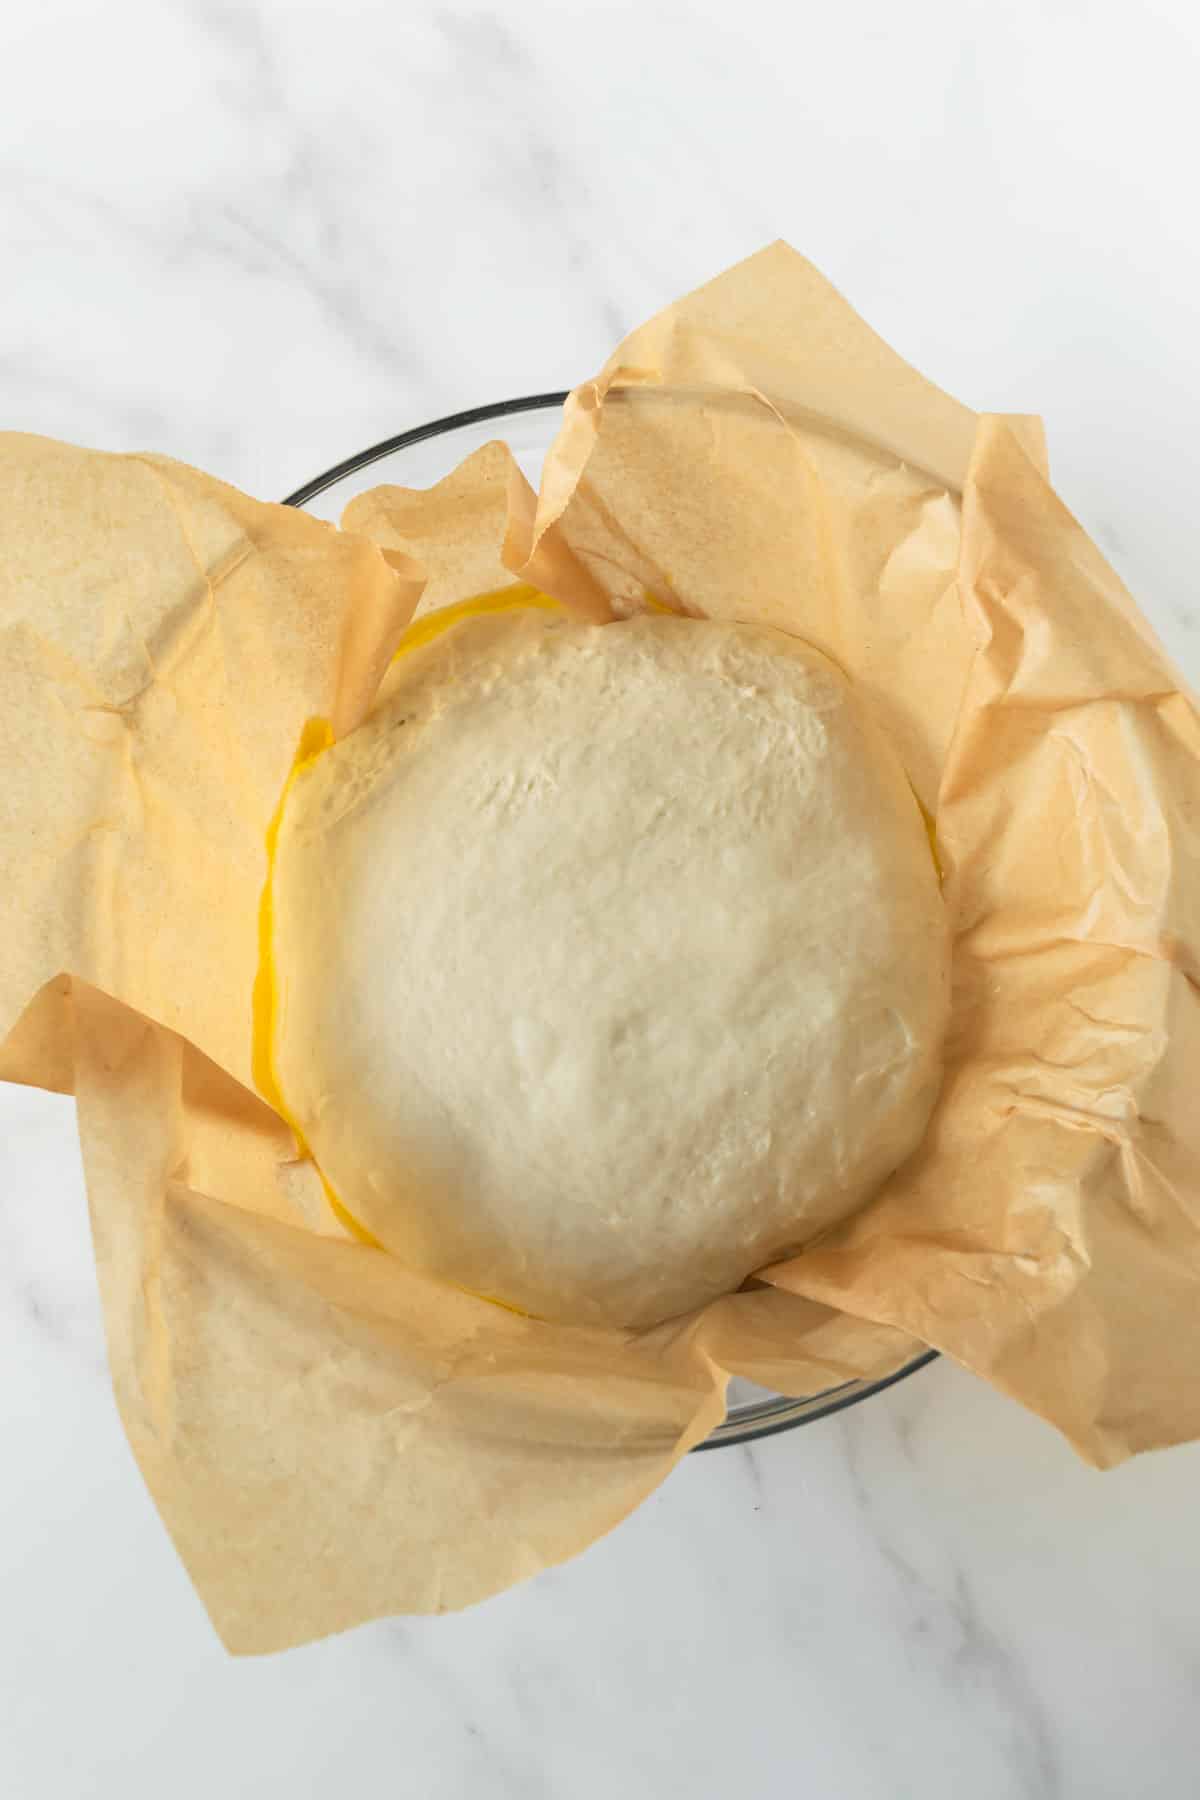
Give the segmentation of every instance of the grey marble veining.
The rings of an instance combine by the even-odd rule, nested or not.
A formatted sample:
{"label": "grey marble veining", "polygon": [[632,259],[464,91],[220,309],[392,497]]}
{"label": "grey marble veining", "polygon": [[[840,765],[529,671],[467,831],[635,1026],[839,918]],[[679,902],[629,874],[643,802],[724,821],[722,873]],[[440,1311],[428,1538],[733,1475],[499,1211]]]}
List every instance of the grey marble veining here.
{"label": "grey marble veining", "polygon": [[[783,234],[814,258],[897,348],[971,405],[1044,413],[1058,487],[1111,557],[1192,679],[1200,679],[1200,602],[1195,578],[1200,256],[1193,201],[1200,24],[1181,0],[1143,9],[940,0],[909,10],[859,3],[818,14],[771,4],[452,4],[289,6],[285,0],[125,0],[106,8],[50,3],[0,24],[0,422],[115,449],[157,447],[271,498],[360,446],[457,406],[570,384],[594,371],[623,330],[734,259]],[[135,1473],[108,1391],[71,1105],[59,1098],[0,1088],[0,1508],[0,1793],[18,1800],[393,1793],[438,1800],[764,1795],[767,1800],[1190,1800],[1200,1751],[1200,1620],[1195,1522],[1200,1446],[1094,1475],[1044,1426],[944,1361],[861,1409],[745,1449],[692,1458],[633,1518],[582,1558],[466,1615],[385,1622],[282,1658],[235,1664],[218,1647]]]}

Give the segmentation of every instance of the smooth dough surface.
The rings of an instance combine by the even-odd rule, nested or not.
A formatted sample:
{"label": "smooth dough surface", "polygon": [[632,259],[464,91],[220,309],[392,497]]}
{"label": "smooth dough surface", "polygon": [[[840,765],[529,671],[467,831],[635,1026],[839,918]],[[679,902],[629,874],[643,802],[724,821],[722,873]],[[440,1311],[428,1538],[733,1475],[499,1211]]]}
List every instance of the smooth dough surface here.
{"label": "smooth dough surface", "polygon": [[920,1141],[936,1094],[950,983],[946,918],[923,820],[903,771],[842,675],[814,649],[771,629],[647,615],[602,627],[526,612],[464,620],[398,665],[386,704],[297,778],[282,818],[275,868],[276,1069],[283,1095],[342,1202],[390,1250],[413,1266],[548,1319],[635,1326],[676,1314],[718,1295],[856,1208]]}

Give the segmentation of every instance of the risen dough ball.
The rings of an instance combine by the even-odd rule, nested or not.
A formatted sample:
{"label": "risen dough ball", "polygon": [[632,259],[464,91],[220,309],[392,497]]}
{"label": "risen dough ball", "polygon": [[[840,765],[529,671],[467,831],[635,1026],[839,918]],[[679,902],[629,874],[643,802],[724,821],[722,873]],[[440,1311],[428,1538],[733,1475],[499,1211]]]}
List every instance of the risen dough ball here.
{"label": "risen dough ball", "polygon": [[643,1325],[706,1302],[856,1208],[920,1140],[936,1093],[948,994],[948,930],[924,824],[902,769],[841,674],[813,649],[769,629],[651,616],[597,628],[535,611],[466,620],[396,666],[389,695],[375,715],[298,777],[284,812],[275,871],[276,1067],[283,1095],[343,1204],[405,1263],[549,1319]]}

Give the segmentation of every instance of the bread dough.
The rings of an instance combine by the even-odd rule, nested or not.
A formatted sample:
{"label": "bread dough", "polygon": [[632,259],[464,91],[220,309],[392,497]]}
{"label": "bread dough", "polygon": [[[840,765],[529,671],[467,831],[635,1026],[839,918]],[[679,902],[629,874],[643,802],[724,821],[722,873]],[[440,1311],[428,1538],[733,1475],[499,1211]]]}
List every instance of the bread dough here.
{"label": "bread dough", "polygon": [[550,1320],[641,1326],[706,1302],[855,1209],[920,1141],[938,1087],[949,983],[948,931],[925,825],[903,770],[842,674],[815,649],[769,628],[649,615],[596,627],[539,611],[466,619],[397,665],[386,704],[296,776],[281,819],[274,871],[275,1067],[282,1094],[342,1205],[405,1263]]}

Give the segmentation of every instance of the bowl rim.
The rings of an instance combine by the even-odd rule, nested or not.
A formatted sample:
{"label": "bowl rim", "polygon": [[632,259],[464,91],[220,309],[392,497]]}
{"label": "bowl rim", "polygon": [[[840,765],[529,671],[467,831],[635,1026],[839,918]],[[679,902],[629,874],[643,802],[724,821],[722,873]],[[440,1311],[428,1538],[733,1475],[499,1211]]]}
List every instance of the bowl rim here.
{"label": "bowl rim", "polygon": [[[940,1358],[938,1350],[924,1347],[899,1368],[873,1381],[853,1380],[805,1397],[776,1396],[749,1403],[723,1420],[704,1441],[692,1447],[693,1453],[759,1441],[839,1413],[889,1389]],[[347,457],[288,494],[281,503],[297,509],[346,478],[395,453],[422,442],[461,429],[528,412],[549,411],[563,406],[570,391],[563,389],[522,396],[460,410],[385,438]]]}
{"label": "bowl rim", "polygon": [[459,429],[522,413],[559,407],[568,399],[569,390],[558,390],[489,403],[446,415],[382,440],[348,457],[310,480],[285,497],[281,504],[298,508],[340,481],[389,455],[431,438]]}
{"label": "bowl rim", "polygon": [[853,1380],[803,1398],[791,1398],[781,1395],[759,1402],[753,1402],[731,1414],[692,1450],[698,1452],[758,1441],[834,1415],[883,1392],[940,1359],[940,1351],[925,1345],[922,1349],[899,1368],[873,1381]]}

